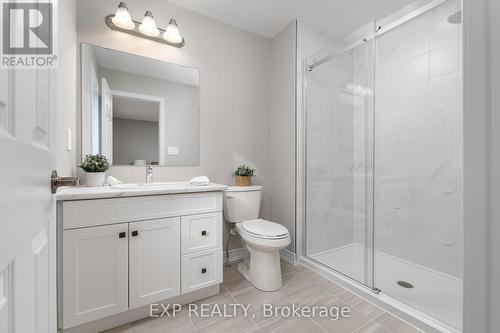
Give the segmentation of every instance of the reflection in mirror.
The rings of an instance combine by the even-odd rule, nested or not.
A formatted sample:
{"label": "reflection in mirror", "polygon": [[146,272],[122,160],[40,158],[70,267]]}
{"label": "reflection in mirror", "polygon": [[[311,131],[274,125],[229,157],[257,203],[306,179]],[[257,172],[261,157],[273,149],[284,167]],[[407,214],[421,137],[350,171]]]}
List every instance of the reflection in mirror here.
{"label": "reflection in mirror", "polygon": [[101,153],[105,155],[113,165],[143,165],[150,164],[180,166],[199,165],[199,73],[196,69],[82,43],[81,55],[82,69],[82,155]]}

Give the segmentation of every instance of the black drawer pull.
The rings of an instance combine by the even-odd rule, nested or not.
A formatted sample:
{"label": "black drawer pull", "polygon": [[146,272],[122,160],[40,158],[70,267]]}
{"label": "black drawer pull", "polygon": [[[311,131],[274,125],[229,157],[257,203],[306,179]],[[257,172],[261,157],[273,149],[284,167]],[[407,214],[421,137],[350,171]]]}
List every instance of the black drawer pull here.
{"label": "black drawer pull", "polygon": [[206,268],[202,268],[201,271],[202,274],[204,274],[208,271],[207,270]]}
{"label": "black drawer pull", "polygon": [[201,235],[204,236],[208,235],[207,234],[207,232],[208,231],[205,230],[201,231]]}
{"label": "black drawer pull", "polygon": [[119,238],[125,238],[126,236],[126,232],[120,232],[119,234]]}
{"label": "black drawer pull", "polygon": [[138,234],[139,234],[137,230],[133,231],[132,230],[131,236],[132,234],[132,237],[138,236]]}

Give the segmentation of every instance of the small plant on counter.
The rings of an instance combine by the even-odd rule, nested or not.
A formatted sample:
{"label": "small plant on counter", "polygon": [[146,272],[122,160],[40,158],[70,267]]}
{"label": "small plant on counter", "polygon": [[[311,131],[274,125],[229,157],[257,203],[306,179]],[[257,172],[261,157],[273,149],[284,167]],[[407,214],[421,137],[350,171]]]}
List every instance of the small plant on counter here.
{"label": "small plant on counter", "polygon": [[255,174],[256,170],[249,167],[243,164],[243,165],[238,166],[238,168],[233,172],[233,176],[235,176],[235,182],[237,186],[247,186],[251,185],[251,179]]}
{"label": "small plant on counter", "polygon": [[80,166],[84,171],[89,173],[94,172],[104,172],[109,169],[109,163],[107,159],[104,155],[100,154],[96,154],[94,155],[86,155],[84,160]]}
{"label": "small plant on counter", "polygon": [[105,171],[109,169],[109,161],[104,155],[100,154],[96,154],[94,155],[86,155],[80,167],[85,171],[86,175],[86,182],[87,186],[95,187],[104,185],[105,175]]}

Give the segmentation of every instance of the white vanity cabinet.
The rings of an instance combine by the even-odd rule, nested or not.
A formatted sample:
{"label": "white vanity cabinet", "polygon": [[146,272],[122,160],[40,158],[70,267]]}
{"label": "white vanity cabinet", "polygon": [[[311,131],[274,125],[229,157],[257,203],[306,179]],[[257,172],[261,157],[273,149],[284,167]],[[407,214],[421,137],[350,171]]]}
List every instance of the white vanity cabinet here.
{"label": "white vanity cabinet", "polygon": [[58,260],[59,328],[65,330],[104,318],[126,312],[219,284],[222,280],[222,192],[217,192],[196,193],[62,201],[58,202],[59,247]]}

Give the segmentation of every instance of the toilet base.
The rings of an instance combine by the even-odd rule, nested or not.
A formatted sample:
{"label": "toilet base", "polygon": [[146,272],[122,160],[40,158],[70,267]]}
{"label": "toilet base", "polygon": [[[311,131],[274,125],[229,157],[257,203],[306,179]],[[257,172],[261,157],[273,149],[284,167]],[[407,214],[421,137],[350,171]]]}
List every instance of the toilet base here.
{"label": "toilet base", "polygon": [[257,251],[247,244],[244,244],[245,250],[245,254],[244,261],[238,264],[238,270],[246,280],[247,280],[256,288],[263,291],[276,291],[282,287],[281,271],[279,250],[269,251]]}

